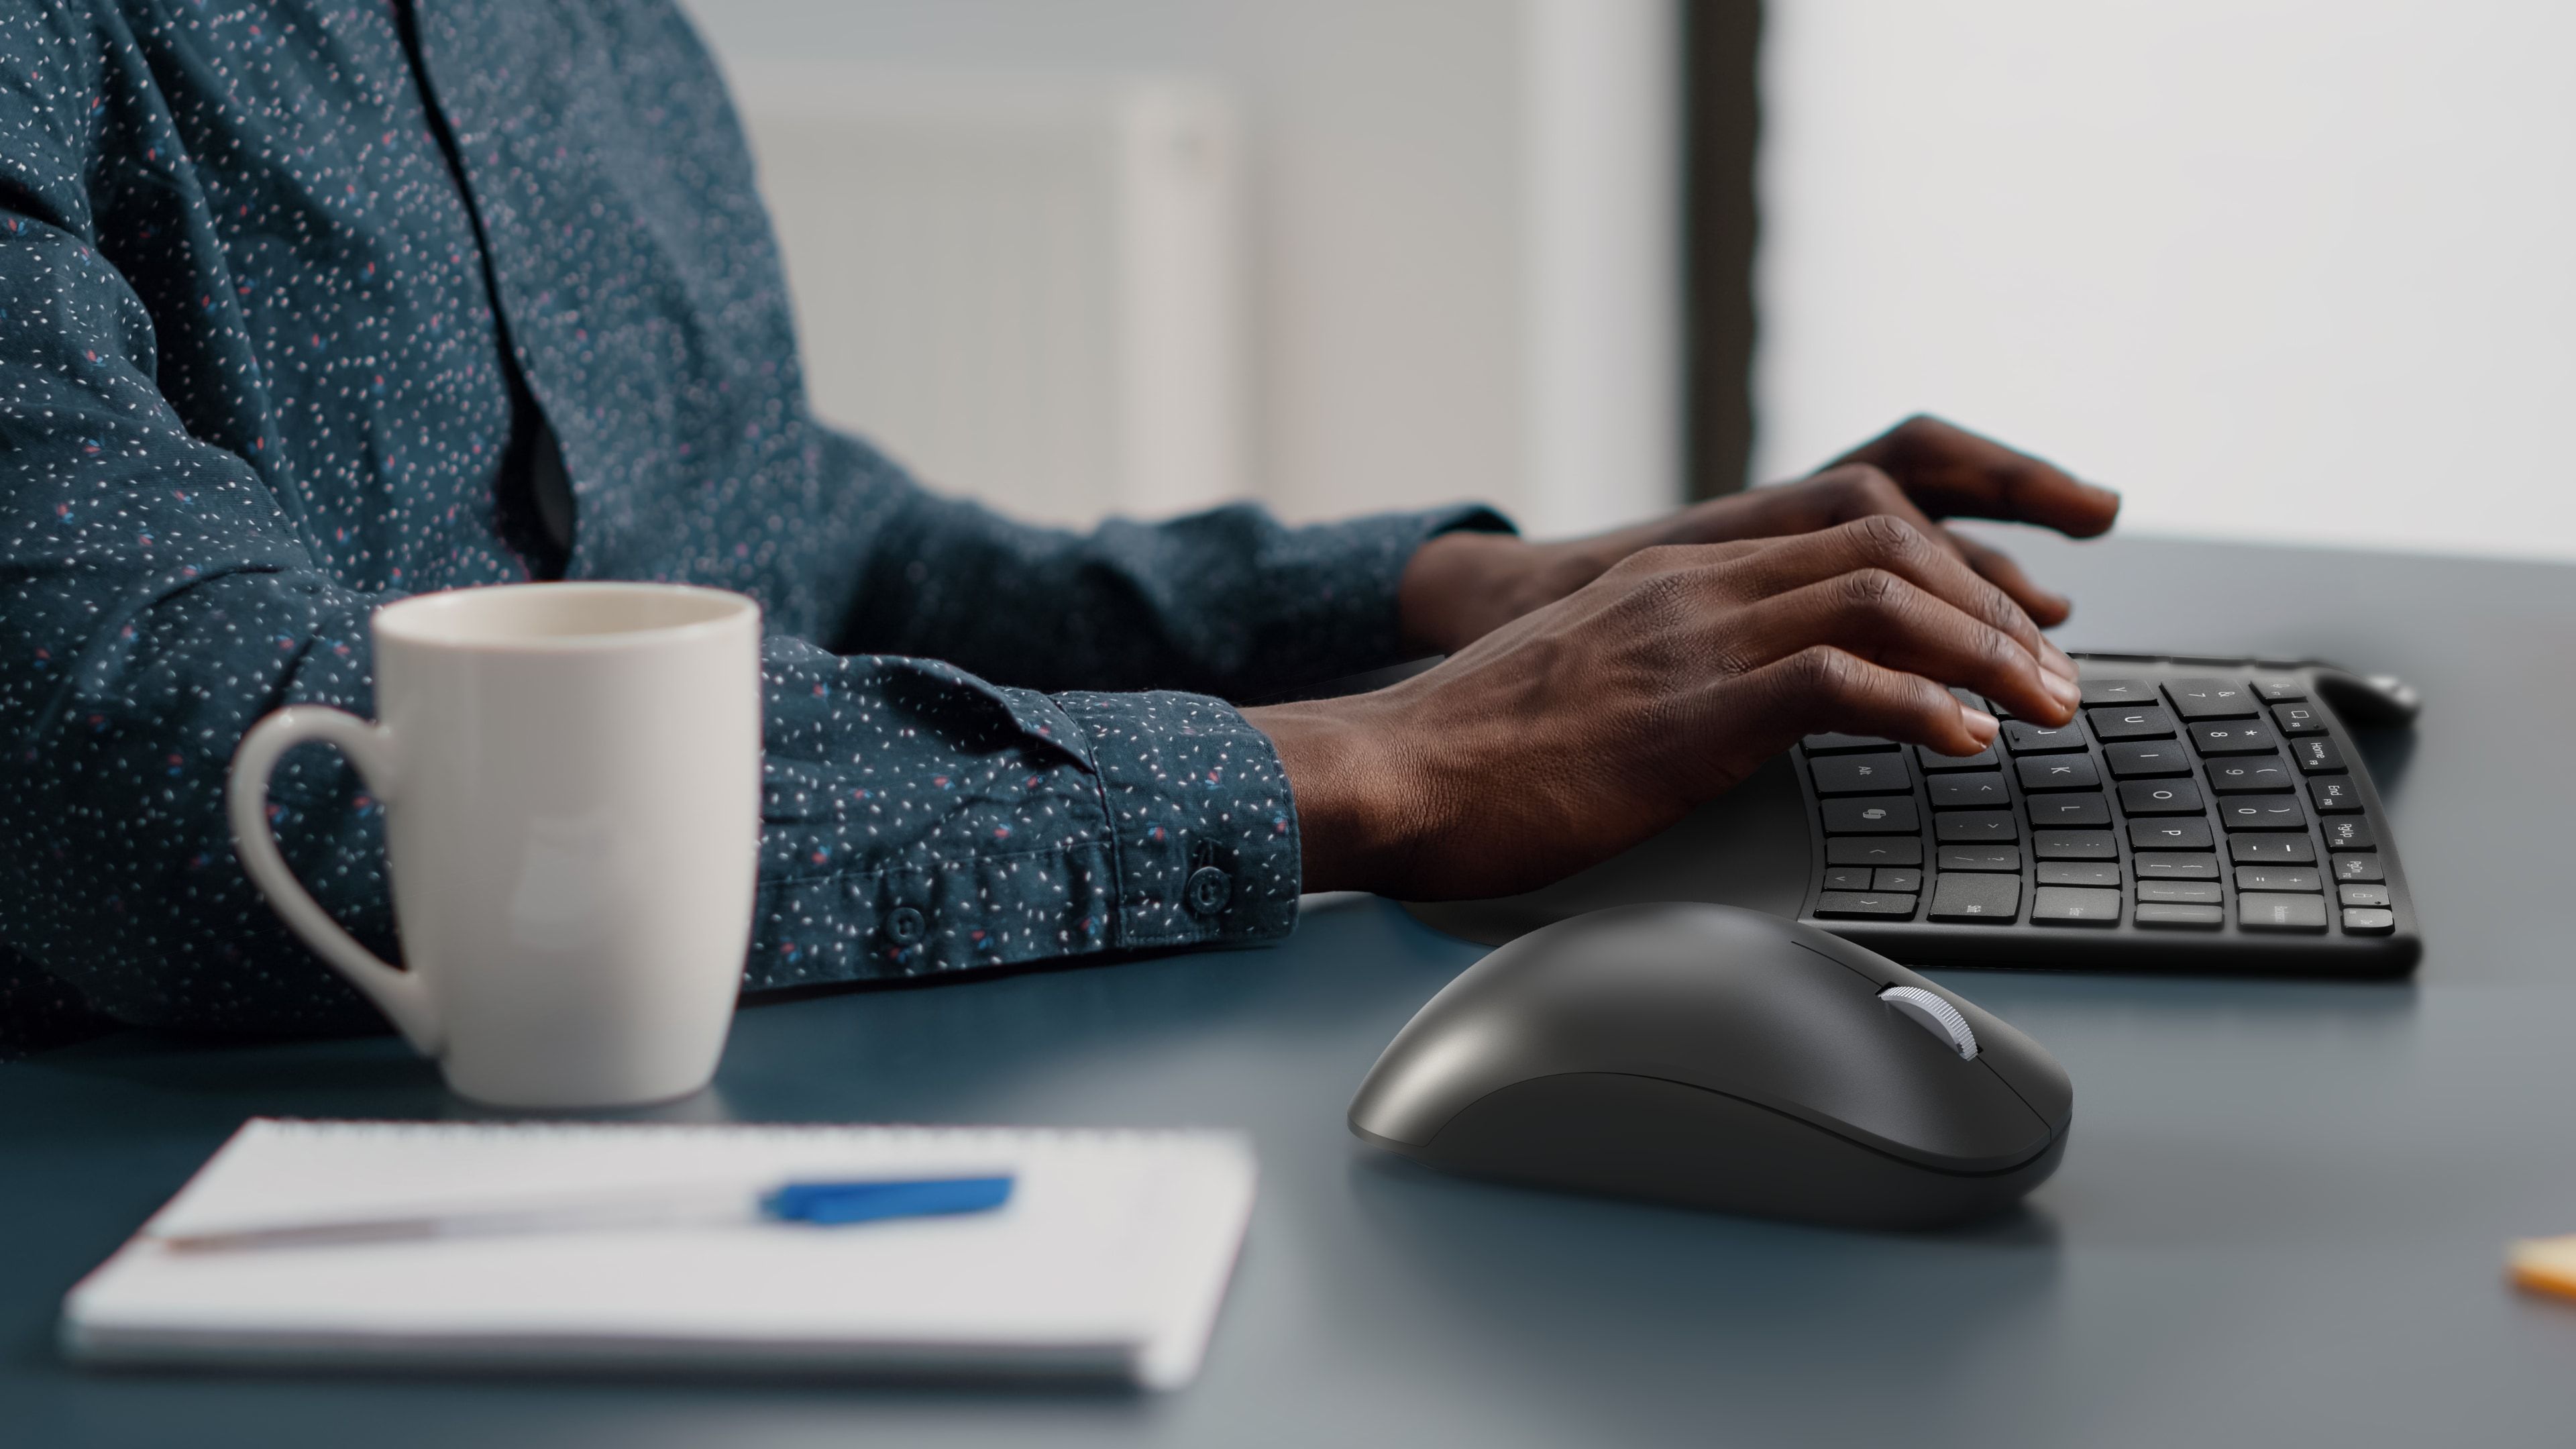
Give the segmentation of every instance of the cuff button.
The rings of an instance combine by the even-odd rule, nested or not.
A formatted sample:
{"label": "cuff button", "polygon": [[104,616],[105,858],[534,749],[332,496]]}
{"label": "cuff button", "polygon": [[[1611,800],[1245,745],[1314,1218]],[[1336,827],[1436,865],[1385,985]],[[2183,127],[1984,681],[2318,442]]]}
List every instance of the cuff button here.
{"label": "cuff button", "polygon": [[1216,866],[1203,866],[1193,871],[1186,881],[1185,898],[1189,911],[1204,916],[1217,914],[1225,908],[1231,898],[1231,882],[1226,872]]}
{"label": "cuff button", "polygon": [[890,913],[885,926],[887,937],[896,945],[907,947],[918,943],[926,933],[926,921],[921,911],[911,906],[902,906]]}

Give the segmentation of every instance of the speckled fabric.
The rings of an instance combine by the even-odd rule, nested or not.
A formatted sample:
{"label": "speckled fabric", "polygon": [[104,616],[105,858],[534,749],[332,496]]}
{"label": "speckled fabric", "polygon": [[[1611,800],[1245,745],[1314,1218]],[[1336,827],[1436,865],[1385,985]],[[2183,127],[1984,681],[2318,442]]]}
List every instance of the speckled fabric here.
{"label": "speckled fabric", "polygon": [[[1081,534],[1025,527],[924,491],[879,452],[808,419],[776,252],[720,79],[683,19],[659,2],[67,3],[0,6],[0,930],[12,1012],[62,994],[28,987],[40,970],[119,1021],[220,1030],[340,1030],[373,1013],[284,933],[237,868],[220,813],[224,766],[248,725],[289,701],[370,708],[369,610],[405,593],[554,576],[681,580],[751,593],[767,610],[768,821],[749,989],[975,969],[1073,953],[1265,940],[1291,928],[1299,874],[1294,808],[1273,750],[1226,702],[1393,659],[1395,578],[1426,535],[1501,521],[1473,508],[1292,530],[1249,508]],[[323,902],[380,952],[395,950],[376,807],[338,758],[312,748],[279,772],[275,824],[290,859]],[[576,502],[569,540],[544,528],[527,480],[554,447]]]}

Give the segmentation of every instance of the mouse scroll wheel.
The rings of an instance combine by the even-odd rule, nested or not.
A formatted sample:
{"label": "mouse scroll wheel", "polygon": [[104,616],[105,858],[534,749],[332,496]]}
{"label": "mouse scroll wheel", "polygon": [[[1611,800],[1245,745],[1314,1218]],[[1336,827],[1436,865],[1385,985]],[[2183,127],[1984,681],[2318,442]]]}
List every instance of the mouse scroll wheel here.
{"label": "mouse scroll wheel", "polygon": [[1900,985],[1883,990],[1879,998],[1913,1021],[1953,1050],[1964,1060],[1975,1060],[1979,1049],[1975,1034],[1967,1021],[1952,1004],[1934,992],[1918,987]]}

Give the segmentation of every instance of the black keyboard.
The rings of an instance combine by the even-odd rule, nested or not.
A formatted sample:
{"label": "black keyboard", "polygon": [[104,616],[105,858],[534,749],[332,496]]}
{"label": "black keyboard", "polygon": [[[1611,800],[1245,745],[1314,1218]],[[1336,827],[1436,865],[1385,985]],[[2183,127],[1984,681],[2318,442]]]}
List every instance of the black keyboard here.
{"label": "black keyboard", "polygon": [[1995,746],[1969,759],[1847,734],[1810,736],[1793,754],[1816,849],[1803,918],[1902,962],[2389,975],[2410,971],[2422,954],[2415,916],[2386,816],[2343,716],[2386,724],[2412,717],[2412,694],[2392,681],[2365,681],[2329,666],[2140,656],[2080,655],[2082,704],[2076,721],[2056,728],[2016,718],[1965,695],[2003,720]]}

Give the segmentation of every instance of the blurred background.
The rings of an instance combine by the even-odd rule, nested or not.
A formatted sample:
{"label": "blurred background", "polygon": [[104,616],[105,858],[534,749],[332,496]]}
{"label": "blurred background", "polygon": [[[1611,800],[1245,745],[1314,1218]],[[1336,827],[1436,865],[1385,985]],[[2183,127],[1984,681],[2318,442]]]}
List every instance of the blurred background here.
{"label": "blurred background", "polygon": [[1912,410],[1931,410],[2014,441],[2127,493],[2127,527],[2156,533],[2576,558],[2576,503],[2557,463],[2557,423],[2576,387],[2576,93],[2559,72],[2576,47],[2576,8],[2503,0],[1313,0],[687,0],[734,81],[783,238],[817,410],[877,437],[936,485],[1063,521],[1255,496],[1298,518],[1472,496],[1495,499],[1537,534],[1596,527],[1805,470]]}

